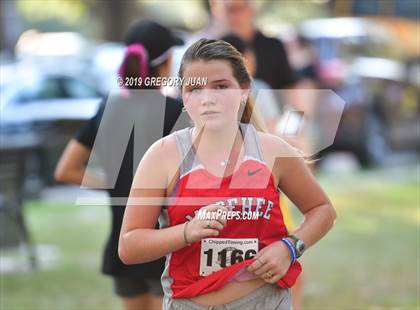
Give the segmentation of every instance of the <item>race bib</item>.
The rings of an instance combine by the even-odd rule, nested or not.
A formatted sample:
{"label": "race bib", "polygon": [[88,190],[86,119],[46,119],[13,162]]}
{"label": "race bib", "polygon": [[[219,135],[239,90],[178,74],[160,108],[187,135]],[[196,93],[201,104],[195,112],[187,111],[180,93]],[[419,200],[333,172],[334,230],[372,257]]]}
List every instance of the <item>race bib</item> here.
{"label": "race bib", "polygon": [[200,267],[200,276],[206,276],[221,269],[252,258],[258,253],[258,239],[254,238],[249,238],[245,239],[239,238],[232,239],[224,238],[207,238],[201,240]]}

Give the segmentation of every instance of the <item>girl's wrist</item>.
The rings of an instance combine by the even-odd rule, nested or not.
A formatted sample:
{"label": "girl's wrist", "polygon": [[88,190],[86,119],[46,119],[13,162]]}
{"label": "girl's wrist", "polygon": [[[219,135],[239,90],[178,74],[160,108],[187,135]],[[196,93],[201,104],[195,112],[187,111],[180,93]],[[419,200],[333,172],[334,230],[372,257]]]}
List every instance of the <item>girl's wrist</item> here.
{"label": "girl's wrist", "polygon": [[191,245],[191,242],[188,240],[187,235],[187,227],[189,223],[189,221],[186,221],[183,228],[183,233],[184,241],[188,247],[189,246]]}
{"label": "girl's wrist", "polygon": [[279,241],[285,244],[289,252],[291,259],[291,264],[293,264],[295,263],[297,259],[297,255],[296,250],[294,246],[290,240],[286,238],[283,238]]}

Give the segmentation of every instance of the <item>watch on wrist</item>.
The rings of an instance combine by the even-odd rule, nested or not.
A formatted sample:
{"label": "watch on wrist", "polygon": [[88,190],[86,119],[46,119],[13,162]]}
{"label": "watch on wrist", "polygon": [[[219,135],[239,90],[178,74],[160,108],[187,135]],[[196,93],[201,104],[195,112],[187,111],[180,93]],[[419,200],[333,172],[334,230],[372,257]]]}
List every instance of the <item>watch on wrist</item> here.
{"label": "watch on wrist", "polygon": [[293,235],[288,235],[287,238],[291,239],[293,245],[296,251],[297,257],[297,258],[301,257],[304,252],[306,248],[306,244],[300,239],[297,236]]}

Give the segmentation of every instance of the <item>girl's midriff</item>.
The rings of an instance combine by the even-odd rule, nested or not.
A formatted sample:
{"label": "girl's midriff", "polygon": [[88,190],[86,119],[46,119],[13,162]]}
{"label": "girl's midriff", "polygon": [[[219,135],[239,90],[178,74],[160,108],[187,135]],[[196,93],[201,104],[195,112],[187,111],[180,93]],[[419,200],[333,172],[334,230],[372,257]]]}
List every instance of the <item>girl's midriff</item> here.
{"label": "girl's midriff", "polygon": [[209,306],[215,306],[224,304],[232,302],[252,292],[267,283],[263,279],[259,278],[253,279],[241,282],[231,282],[225,285],[221,289],[212,292],[195,297],[191,298],[190,300],[199,304]]}

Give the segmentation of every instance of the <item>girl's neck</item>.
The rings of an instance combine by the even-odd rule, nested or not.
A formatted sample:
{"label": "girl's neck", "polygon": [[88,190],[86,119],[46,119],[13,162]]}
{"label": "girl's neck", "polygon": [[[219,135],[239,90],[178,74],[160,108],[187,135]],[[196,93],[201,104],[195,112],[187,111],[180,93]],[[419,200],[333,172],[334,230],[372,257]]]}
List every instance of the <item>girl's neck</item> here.
{"label": "girl's neck", "polygon": [[242,144],[242,137],[240,129],[237,123],[235,123],[230,126],[226,127],[219,130],[209,130],[204,127],[200,128],[194,127],[193,132],[193,141],[199,141],[195,148],[201,153],[212,155],[214,155],[216,158],[221,157],[227,160],[232,150],[236,150],[241,148]]}

